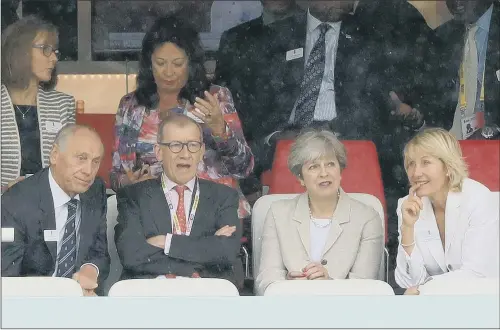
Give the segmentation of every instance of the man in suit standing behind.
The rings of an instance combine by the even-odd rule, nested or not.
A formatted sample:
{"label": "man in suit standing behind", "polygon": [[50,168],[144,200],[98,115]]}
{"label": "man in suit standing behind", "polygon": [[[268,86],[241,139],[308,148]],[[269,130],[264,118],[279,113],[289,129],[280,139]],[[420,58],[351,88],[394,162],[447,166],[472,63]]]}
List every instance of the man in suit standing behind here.
{"label": "man in suit standing behind", "polygon": [[118,193],[118,223],[115,229],[115,239],[118,253],[123,266],[122,279],[135,278],[204,277],[225,278],[240,286],[241,279],[235,279],[235,270],[242,232],[242,227],[237,215],[238,195],[236,191],[227,186],[196,178],[197,168],[205,152],[202,129],[196,122],[187,116],[171,114],[159,125],[158,143],[155,147],[156,157],[163,162],[163,173],[160,178],[148,180],[121,189]]}
{"label": "man in suit standing behind", "polygon": [[[394,107],[389,96],[391,91],[395,91],[402,101],[416,107],[412,102],[413,93],[412,76],[417,69],[416,54],[417,45],[431,32],[424,19],[418,11],[404,0],[377,1],[367,0],[331,1],[301,1],[308,12],[300,12],[293,16],[274,22],[267,27],[271,32],[266,38],[260,54],[242,56],[240,61],[246,61],[239,66],[249,72],[245,78],[254,88],[245,88],[236,77],[241,76],[241,72],[234,71],[235,78],[228,79],[229,88],[246,104],[239,107],[249,114],[241,116],[245,133],[252,146],[252,150],[256,158],[256,175],[271,166],[275,140],[293,137],[302,127],[315,126],[328,128],[339,134],[339,139],[355,139],[374,140],[379,148],[390,145],[394,139],[394,131],[401,122],[398,117],[390,115]],[[220,70],[225,70],[220,62]]]}
{"label": "man in suit standing behind", "polygon": [[2,276],[51,276],[73,278],[80,284],[85,296],[96,296],[95,291],[106,278],[109,271],[109,255],[107,250],[106,225],[106,196],[104,182],[100,179],[94,179],[105,151],[99,136],[93,129],[85,126],[72,124],[61,129],[56,138],[50,156],[50,166],[13,186],[2,195],[1,206],[1,220],[3,233],[9,233],[11,242],[2,242]]}
{"label": "man in suit standing behind", "polygon": [[[266,88],[268,83],[260,73],[263,65],[268,59],[268,51],[273,48],[268,46],[273,40],[274,31],[271,27],[272,23],[288,18],[299,13],[303,13],[302,9],[296,4],[295,0],[261,0],[263,11],[261,16],[225,31],[221,36],[219,49],[217,55],[217,61],[215,75],[216,83],[234,89],[233,97],[237,111],[241,121],[246,140],[250,143],[259,138],[253,134],[253,128],[259,125],[260,117],[255,115],[262,105],[261,100],[255,97],[258,89]],[[252,204],[261,195],[253,193],[260,192],[261,186],[258,178],[254,173],[239,182],[243,192]],[[261,172],[257,169],[257,175]]]}
{"label": "man in suit standing behind", "polygon": [[[480,133],[486,138],[491,138],[500,133],[500,2],[495,0],[447,0],[446,3],[454,18],[436,29],[436,33],[441,42],[438,47],[438,53],[435,58],[436,63],[433,67],[430,79],[437,84],[435,97],[428,98],[436,103],[432,106],[428,107],[430,112],[437,113],[445,119],[447,124],[444,128],[450,129],[457,139],[465,139]],[[432,117],[434,113],[424,113],[424,117]],[[468,124],[472,129],[467,130]]]}
{"label": "man in suit standing behind", "polygon": [[252,121],[253,109],[259,107],[259,100],[251,97],[257,88],[263,88],[259,80],[258,73],[263,68],[253,65],[266,60],[266,53],[269,48],[268,42],[272,42],[273,30],[270,25],[275,22],[292,16],[303,11],[293,0],[261,0],[263,7],[263,12],[261,16],[232,28],[224,32],[221,37],[219,49],[217,55],[217,61],[215,75],[217,83],[223,86],[227,86],[236,90],[233,96],[238,114],[243,124],[246,141],[253,141],[252,128],[257,124]]}

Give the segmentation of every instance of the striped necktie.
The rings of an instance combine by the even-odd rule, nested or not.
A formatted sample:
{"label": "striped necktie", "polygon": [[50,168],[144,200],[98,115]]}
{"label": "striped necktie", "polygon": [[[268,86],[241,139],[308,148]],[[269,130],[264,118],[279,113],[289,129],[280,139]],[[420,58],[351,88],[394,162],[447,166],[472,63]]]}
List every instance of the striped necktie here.
{"label": "striped necktie", "polygon": [[301,86],[301,90],[296,105],[294,123],[301,126],[307,126],[313,121],[315,108],[322,82],[325,66],[326,51],[325,40],[326,33],[330,27],[327,23],[323,23],[319,25],[320,33],[319,37],[312,49],[305,67],[303,80]]}
{"label": "striped necktie", "polygon": [[66,223],[64,229],[64,233],[59,253],[58,252],[57,273],[56,277],[66,277],[71,278],[73,274],[75,269],[76,257],[76,213],[78,202],[79,201],[75,199],[71,199],[67,204],[68,210],[68,215]]}

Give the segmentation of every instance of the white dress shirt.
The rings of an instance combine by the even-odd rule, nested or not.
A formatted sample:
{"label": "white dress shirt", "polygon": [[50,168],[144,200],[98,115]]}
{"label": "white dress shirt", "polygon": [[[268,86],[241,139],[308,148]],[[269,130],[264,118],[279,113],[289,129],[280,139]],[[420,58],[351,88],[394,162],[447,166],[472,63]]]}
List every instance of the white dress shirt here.
{"label": "white dress shirt", "polygon": [[[341,21],[332,23],[326,22],[331,28],[326,32],[325,39],[325,67],[322,81],[313,117],[314,121],[332,121],[337,115],[335,102],[334,75],[335,63],[339,37],[340,35]],[[308,12],[307,17],[307,29],[305,49],[305,65],[314,46],[320,35],[319,25],[323,23]],[[295,115],[295,104],[288,122],[293,123]]]}
{"label": "white dress shirt", "polygon": [[[56,226],[57,248],[57,254],[59,254],[60,249],[64,234],[64,230],[68,215],[68,208],[67,204],[71,199],[71,197],[67,195],[57,183],[54,178],[52,174],[51,169],[49,169],[49,184],[53,199],[54,206],[54,210]],[[75,195],[74,199],[78,200],[75,222],[76,240],[76,252],[78,255],[79,242],[80,236],[79,231],[81,220],[81,210],[80,199],[79,195]],[[99,275],[99,270],[97,266],[91,263],[87,263],[81,266],[88,264],[93,265],[97,270]],[[53,276],[57,273],[57,259]]]}
{"label": "white dress shirt", "polygon": [[[170,212],[176,212],[179,200],[179,196],[175,190],[177,184],[171,180],[165,175],[163,173],[163,177],[165,181],[165,187],[162,191],[166,194],[169,194],[172,204],[173,208]],[[188,220],[194,190],[196,181],[196,176],[184,185],[188,188],[184,192],[184,207],[186,220]],[[166,236],[164,252],[167,256],[170,248],[172,234],[167,234]],[[173,224],[170,218],[172,229],[173,233]]]}
{"label": "white dress shirt", "polygon": [[[331,222],[327,225],[323,227],[319,227],[315,225],[313,221],[310,221],[310,243],[311,261],[316,262],[321,262],[322,257],[324,249],[331,225]],[[324,223],[329,221],[329,219],[322,219],[314,218],[313,220],[319,223]]]}

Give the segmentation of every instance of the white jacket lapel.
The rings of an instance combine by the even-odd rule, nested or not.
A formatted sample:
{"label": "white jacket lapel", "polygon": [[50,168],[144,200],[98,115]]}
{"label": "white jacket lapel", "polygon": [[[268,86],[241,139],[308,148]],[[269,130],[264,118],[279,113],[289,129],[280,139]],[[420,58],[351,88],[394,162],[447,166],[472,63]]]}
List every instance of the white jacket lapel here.
{"label": "white jacket lapel", "polygon": [[445,258],[448,259],[448,253],[457,232],[461,224],[460,213],[460,205],[461,193],[457,192],[449,192],[446,205],[445,216]]}

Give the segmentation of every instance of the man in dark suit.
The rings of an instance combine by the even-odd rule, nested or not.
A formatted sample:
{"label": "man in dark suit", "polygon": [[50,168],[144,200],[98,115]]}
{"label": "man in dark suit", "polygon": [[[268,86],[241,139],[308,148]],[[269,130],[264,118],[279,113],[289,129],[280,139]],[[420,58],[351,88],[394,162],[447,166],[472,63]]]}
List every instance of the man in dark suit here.
{"label": "man in dark suit", "polygon": [[[379,148],[391,144],[395,130],[401,123],[399,117],[390,115],[394,107],[389,96],[390,91],[395,91],[405,103],[413,103],[411,97],[415,94],[410,81],[418,66],[415,62],[417,45],[431,31],[418,11],[404,0],[378,1],[307,1],[309,13],[301,13],[269,25],[269,36],[263,38],[262,47],[256,52],[247,52],[246,62],[240,64],[240,70],[234,70],[226,76],[235,75],[228,81],[229,89],[247,104],[236,107],[246,112],[241,116],[247,139],[251,142],[256,160],[256,175],[271,166],[274,140],[290,137],[289,132],[313,125],[326,126],[338,133],[341,139],[365,139],[374,140]],[[330,25],[324,40],[326,51],[322,83],[315,83],[324,85],[316,94],[314,114],[309,113],[306,120],[294,116],[301,94],[309,92],[303,86],[308,69],[306,65],[310,53],[320,34],[316,22]],[[238,82],[248,80],[255,87],[247,88]]]}
{"label": "man in dark suit", "polygon": [[[288,18],[303,11],[294,0],[261,0],[263,11],[261,16],[225,31],[221,36],[219,49],[217,55],[217,61],[215,75],[215,82],[220,85],[229,87],[232,92],[234,103],[241,121],[246,140],[250,142],[254,140],[253,133],[253,128],[259,125],[258,118],[253,112],[261,106],[260,101],[254,97],[259,89],[265,88],[267,82],[262,80],[260,74],[262,70],[261,64],[266,62],[268,57],[269,43],[273,41],[273,29],[269,26],[275,22]],[[252,173],[250,176],[240,181],[240,188],[252,204],[260,195],[250,195],[261,190],[259,179]]]}
{"label": "man in dark suit", "polygon": [[249,141],[253,140],[251,128],[257,124],[253,122],[253,109],[259,106],[258,101],[251,96],[256,95],[256,90],[264,87],[260,81],[260,74],[263,68],[259,65],[266,62],[268,47],[268,43],[273,41],[273,31],[270,27],[271,24],[299,13],[303,13],[302,9],[296,5],[295,0],[261,0],[263,7],[263,14],[257,18],[234,27],[224,32],[221,37],[217,58],[215,77],[216,83],[230,87],[238,114],[243,124],[245,138]]}
{"label": "man in dark suit", "polygon": [[[495,0],[447,0],[447,5],[454,18],[436,29],[436,34],[439,39],[435,56],[432,60],[435,64],[431,66],[432,71],[428,79],[436,83],[434,97],[429,97],[431,105],[426,108],[430,111],[424,114],[424,119],[440,116],[444,121],[444,127],[451,130],[458,139],[468,139],[476,130],[475,137],[479,133],[488,138],[498,135],[500,124],[500,2]],[[468,69],[466,68],[469,55],[476,63],[476,67],[470,69],[473,80],[477,80],[476,84],[467,84]],[[464,84],[464,93],[460,93],[461,86],[460,67],[464,68],[463,80]],[[472,125],[472,131],[466,131],[467,124]],[[484,119],[484,129],[479,129]],[[475,97],[466,97],[475,93]],[[459,98],[463,94],[464,98]]]}
{"label": "man in dark suit", "polygon": [[99,293],[98,287],[107,277],[109,270],[109,255],[107,250],[106,225],[106,196],[104,182],[100,179],[95,179],[104,151],[99,135],[92,129],[82,125],[68,125],[61,129],[56,138],[50,156],[50,167],[43,170],[11,187],[1,197],[1,220],[3,233],[9,234],[11,241],[5,242],[5,236],[2,241],[2,276],[52,276],[73,278],[81,285],[84,295],[90,296],[96,295],[95,290]]}
{"label": "man in dark suit", "polygon": [[115,239],[118,253],[123,266],[122,278],[161,278],[178,276],[187,277],[210,277],[227,279],[240,286],[242,279],[235,279],[235,267],[241,267],[241,261],[237,261],[242,229],[237,213],[238,203],[238,193],[232,188],[196,177],[197,167],[203,156],[205,149],[202,139],[202,129],[195,121],[186,116],[171,114],[160,124],[157,144],[154,151],[163,164],[163,175],[158,179],[146,180],[120,190],[117,195],[118,205],[118,223],[115,229]]}

